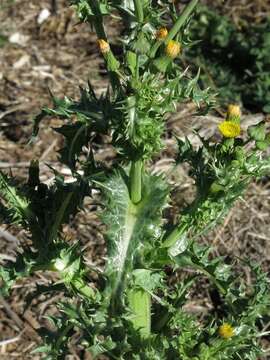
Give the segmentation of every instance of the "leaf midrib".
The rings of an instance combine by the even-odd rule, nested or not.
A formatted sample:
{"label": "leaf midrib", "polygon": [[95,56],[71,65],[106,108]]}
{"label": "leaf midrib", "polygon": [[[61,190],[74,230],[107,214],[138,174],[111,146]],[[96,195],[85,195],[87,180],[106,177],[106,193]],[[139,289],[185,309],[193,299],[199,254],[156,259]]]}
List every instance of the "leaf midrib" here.
{"label": "leaf midrib", "polygon": [[128,253],[130,242],[133,236],[134,229],[136,225],[138,208],[137,208],[130,200],[127,208],[124,225],[124,228],[122,240],[120,241],[118,246],[116,262],[118,262],[118,273],[115,285],[116,288],[118,288],[118,285],[122,278]]}

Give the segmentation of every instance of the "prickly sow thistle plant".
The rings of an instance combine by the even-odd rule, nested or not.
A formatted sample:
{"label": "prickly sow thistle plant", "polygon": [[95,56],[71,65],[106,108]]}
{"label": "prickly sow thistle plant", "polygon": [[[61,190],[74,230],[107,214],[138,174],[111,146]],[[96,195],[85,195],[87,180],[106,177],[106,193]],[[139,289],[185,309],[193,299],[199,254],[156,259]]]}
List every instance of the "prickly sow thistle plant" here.
{"label": "prickly sow thistle plant", "polygon": [[[219,126],[221,141],[201,138],[201,148],[194,148],[188,139],[177,139],[178,153],[175,166],[188,163],[197,188],[196,198],[181,211],[176,224],[171,224],[164,217],[164,209],[169,206],[171,189],[164,174],[154,175],[148,169],[148,165],[164,147],[162,139],[167,115],[176,110],[176,105],[186,100],[193,100],[201,112],[211,105],[210,91],[201,91],[197,84],[198,77],[191,79],[179,61],[181,50],[188,43],[186,25],[198,1],[192,0],[179,15],[175,5],[164,1],[120,1],[75,0],[71,2],[76,8],[81,21],[89,22],[97,33],[97,45],[107,67],[110,84],[106,93],[98,97],[90,84],[87,89],[82,89],[80,100],[54,98],[54,108],[45,108],[35,119],[33,136],[37,135],[40,123],[45,116],[59,117],[64,124],[54,130],[65,138],[65,145],[60,151],[60,161],[71,169],[73,182],[68,181],[54,169],[55,181],[50,187],[40,181],[38,161],[31,162],[27,184],[19,184],[13,177],[0,173],[1,215],[4,222],[17,224],[26,229],[31,243],[22,247],[18,252],[16,262],[7,262],[1,269],[2,293],[6,295],[17,279],[31,275],[36,271],[54,271],[61,280],[49,286],[37,287],[36,295],[50,291],[63,293],[63,300],[58,306],[60,315],[50,318],[54,330],[42,331],[44,345],[35,350],[44,353],[47,359],[65,358],[71,340],[76,341],[79,349],[83,348],[95,358],[102,354],[111,359],[175,359],[188,360],[257,359],[261,351],[257,340],[265,334],[260,332],[258,320],[263,316],[269,303],[268,281],[257,265],[242,260],[252,271],[256,280],[250,287],[232,271],[233,264],[226,264],[224,257],[211,257],[210,248],[198,244],[197,239],[219,223],[254,178],[259,178],[270,170],[270,160],[262,155],[270,143],[263,122],[250,127],[244,141],[240,135],[240,108],[235,105],[229,107],[226,119]],[[102,206],[101,218],[106,227],[106,262],[103,270],[86,265],[79,240],[71,246],[65,238],[62,228],[83,206],[84,197],[94,197],[97,190],[100,195]],[[215,293],[212,312],[203,318],[191,315],[184,309],[190,289],[201,281],[202,277],[208,278],[210,291]],[[118,155],[111,167],[97,162],[91,144],[97,134],[109,135]],[[105,29],[106,19],[110,17],[123,19],[122,55],[116,58]],[[183,273],[182,280],[171,285],[165,272],[167,266]],[[80,333],[75,340],[73,335]]]}

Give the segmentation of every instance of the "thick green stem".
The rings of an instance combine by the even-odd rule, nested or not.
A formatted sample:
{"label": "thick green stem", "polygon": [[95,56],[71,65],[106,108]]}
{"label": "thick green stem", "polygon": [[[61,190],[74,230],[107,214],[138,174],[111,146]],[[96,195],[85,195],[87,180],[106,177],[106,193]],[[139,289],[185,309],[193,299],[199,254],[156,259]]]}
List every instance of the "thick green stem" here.
{"label": "thick green stem", "polygon": [[151,298],[150,294],[142,289],[137,290],[131,290],[128,294],[129,306],[133,314],[132,321],[135,330],[139,331],[142,337],[147,338],[151,333]]}
{"label": "thick green stem", "polygon": [[143,7],[142,0],[134,0],[134,4],[136,17],[139,23],[142,23],[144,19]]}
{"label": "thick green stem", "polygon": [[137,160],[132,162],[131,166],[130,175],[130,185],[131,199],[134,204],[136,204],[140,202],[142,197],[142,162],[141,160]]}
{"label": "thick green stem", "polygon": [[[170,31],[165,40],[165,44],[166,43],[174,38],[180,30],[197,5],[199,1],[200,0],[191,0],[189,4],[186,6],[184,10],[179,17]],[[150,51],[149,57],[154,58],[156,53],[162,42],[158,41],[153,46]]]}

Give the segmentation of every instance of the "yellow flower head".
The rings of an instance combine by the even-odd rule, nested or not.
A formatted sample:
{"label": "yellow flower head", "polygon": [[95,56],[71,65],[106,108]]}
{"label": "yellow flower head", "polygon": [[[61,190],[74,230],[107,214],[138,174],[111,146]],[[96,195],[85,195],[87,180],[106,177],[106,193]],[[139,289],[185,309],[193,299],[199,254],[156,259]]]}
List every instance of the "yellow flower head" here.
{"label": "yellow flower head", "polygon": [[228,339],[234,336],[235,335],[235,331],[233,327],[228,323],[225,323],[221,325],[218,330],[218,333],[222,338],[227,339]]}
{"label": "yellow flower head", "polygon": [[177,57],[181,50],[181,46],[179,42],[172,40],[170,40],[167,45],[165,51],[167,55],[168,56],[173,59]]}
{"label": "yellow flower head", "polygon": [[168,33],[168,32],[167,28],[164,27],[160,28],[158,31],[157,29],[156,35],[156,39],[162,41],[160,40],[164,40],[167,37]]}
{"label": "yellow flower head", "polygon": [[233,121],[226,121],[228,120],[224,121],[218,126],[220,131],[224,137],[229,138],[234,138],[240,135],[241,129],[239,124]]}
{"label": "yellow flower head", "polygon": [[110,50],[110,46],[108,42],[107,42],[103,39],[98,39],[97,42],[100,51],[103,55],[108,53]]}
{"label": "yellow flower head", "polygon": [[228,106],[227,113],[227,120],[234,120],[232,119],[240,120],[241,114],[241,110],[239,105],[231,104]]}

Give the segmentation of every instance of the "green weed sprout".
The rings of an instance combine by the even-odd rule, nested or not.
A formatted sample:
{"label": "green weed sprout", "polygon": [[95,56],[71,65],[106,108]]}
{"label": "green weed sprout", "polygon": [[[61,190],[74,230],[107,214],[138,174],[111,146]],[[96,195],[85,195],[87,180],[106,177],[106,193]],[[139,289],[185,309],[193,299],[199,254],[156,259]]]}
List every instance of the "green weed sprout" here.
{"label": "green weed sprout", "polygon": [[[195,200],[180,211],[176,225],[165,218],[173,188],[168,182],[164,174],[155,175],[147,169],[164,147],[163,139],[166,117],[177,109],[179,102],[193,101],[201,113],[211,106],[212,96],[209,89],[202,91],[197,84],[199,74],[191,79],[179,60],[182,50],[187,43],[187,25],[199,0],[191,0],[180,15],[175,5],[166,1],[136,0],[132,1],[110,0],[75,0],[70,3],[75,7],[81,21],[88,22],[97,33],[97,45],[107,68],[109,83],[108,90],[98,97],[91,85],[81,91],[80,100],[53,98],[54,108],[44,108],[34,121],[33,136],[37,136],[41,120],[47,116],[58,117],[64,124],[54,130],[65,138],[65,145],[59,152],[59,161],[71,170],[74,182],[66,182],[64,177],[54,169],[55,181],[50,187],[40,181],[38,161],[32,161],[27,182],[22,184],[4,173],[0,173],[1,205],[1,219],[8,224],[16,224],[27,230],[30,242],[18,251],[16,262],[7,262],[1,267],[2,294],[7,295],[15,282],[38,271],[51,271],[58,274],[59,281],[49,286],[38,286],[36,294],[51,292],[63,293],[63,299],[58,306],[59,314],[50,318],[53,327],[41,333],[45,343],[34,351],[43,353],[45,359],[64,359],[68,353],[71,340],[95,359],[104,354],[108,359],[160,360],[164,359],[199,360],[257,359],[262,352],[257,340],[265,334],[260,329],[258,320],[264,315],[269,304],[268,279],[258,266],[242,260],[251,270],[256,280],[251,287],[232,271],[234,263],[226,264],[224,257],[211,257],[211,248],[199,244],[197,238],[219,224],[253,179],[270,172],[270,159],[263,155],[270,142],[264,123],[249,127],[244,141],[242,137],[240,108],[235,105],[229,107],[227,117],[219,126],[221,141],[201,138],[201,146],[195,149],[189,140],[177,138],[178,152],[174,166],[188,163],[197,188]],[[101,218],[106,227],[106,260],[103,270],[85,264],[80,240],[71,245],[65,238],[62,227],[84,207],[84,197],[93,197],[98,192],[102,206]],[[203,317],[190,314],[185,307],[190,289],[207,277],[209,289],[216,293],[212,311]],[[98,163],[91,145],[92,139],[96,134],[109,136],[117,155],[112,165]],[[115,56],[105,25],[109,17],[122,20],[121,55]],[[168,266],[174,271],[182,271],[181,281],[169,282],[166,270]]]}

